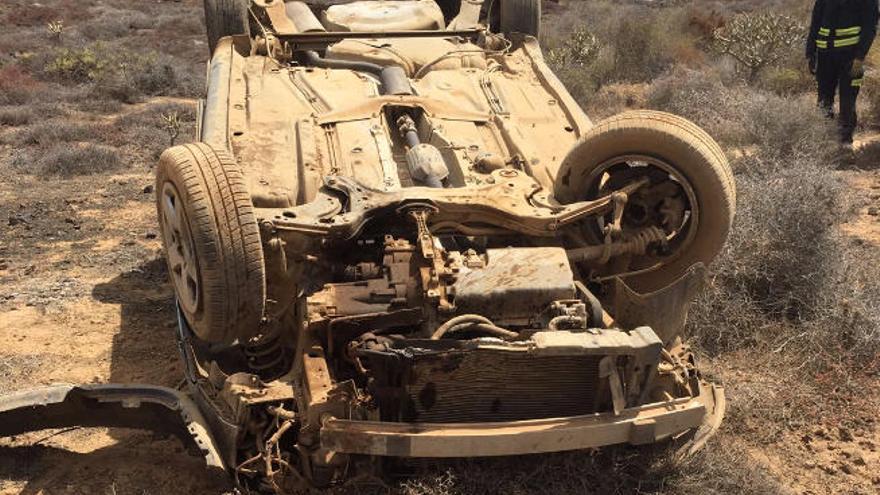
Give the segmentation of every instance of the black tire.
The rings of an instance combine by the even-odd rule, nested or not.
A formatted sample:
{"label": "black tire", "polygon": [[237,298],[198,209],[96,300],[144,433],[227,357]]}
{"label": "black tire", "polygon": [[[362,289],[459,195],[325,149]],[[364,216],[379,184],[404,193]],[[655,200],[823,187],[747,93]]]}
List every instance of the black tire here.
{"label": "black tire", "polygon": [[725,243],[735,215],[736,195],[733,174],[719,145],[704,131],[688,120],[668,113],[652,111],[634,111],[620,114],[603,121],[587,131],[564,159],[557,177],[554,192],[558,202],[567,203],[591,199],[595,192],[595,176],[602,167],[620,157],[636,155],[655,159],[668,165],[689,184],[698,208],[697,230],[689,235],[691,239],[668,257],[661,268],[625,279],[629,285],[644,292],[661,288],[674,281],[695,263],[709,264],[718,254]]}
{"label": "black tire", "polygon": [[500,3],[500,32],[505,34],[514,33],[521,33],[536,37],[540,36],[541,26],[541,0],[494,0]]}
{"label": "black tire", "polygon": [[266,297],[265,272],[262,245],[253,205],[241,172],[231,155],[224,151],[218,151],[203,143],[174,146],[161,154],[156,180],[157,209],[170,277],[182,312],[196,336],[208,342],[225,343],[246,339],[259,333]]}
{"label": "black tire", "polygon": [[210,53],[212,56],[220,39],[227,36],[250,34],[248,4],[247,0],[204,0],[205,21],[207,33],[207,39]]}

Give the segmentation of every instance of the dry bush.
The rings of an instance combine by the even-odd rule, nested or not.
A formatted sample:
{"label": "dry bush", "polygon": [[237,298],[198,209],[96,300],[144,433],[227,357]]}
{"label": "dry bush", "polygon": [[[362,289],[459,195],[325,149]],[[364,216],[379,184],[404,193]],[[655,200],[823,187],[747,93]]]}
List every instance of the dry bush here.
{"label": "dry bush", "polygon": [[61,18],[61,12],[56,8],[38,4],[32,5],[25,5],[12,8],[4,18],[5,23],[20,27],[37,26],[44,26],[49,22],[57,20]]}
{"label": "dry bush", "polygon": [[143,96],[153,96],[170,93],[176,84],[177,76],[171,61],[154,52],[143,52],[119,49],[102,43],[98,43],[77,49],[62,49],[57,52],[53,60],[46,65],[45,72],[59,81],[69,83],[89,83],[94,97],[132,103],[140,101]]}
{"label": "dry bush", "polygon": [[780,327],[800,325],[817,318],[833,284],[841,247],[835,224],[846,211],[841,181],[821,162],[803,155],[795,166],[783,159],[764,157],[748,157],[741,160],[751,162],[738,168],[749,171],[737,175],[738,196],[737,217],[725,251],[713,265],[710,283],[691,312],[690,332],[704,348],[714,353],[742,348],[764,341],[774,341],[787,336],[780,333]]}
{"label": "dry bush", "polygon": [[[794,154],[811,155],[830,160],[829,153],[835,150],[835,130],[832,123],[822,118],[811,98],[788,98],[739,84],[725,85],[720,76],[709,71],[697,71],[678,69],[668,73],[654,82],[648,93],[647,105],[652,108],[679,114],[693,121],[705,129],[717,140],[727,147],[757,148],[761,154],[779,158]],[[782,163],[787,160],[780,159],[772,163]],[[743,162],[740,166],[747,167],[750,162]]]}
{"label": "dry bush", "polygon": [[764,495],[781,493],[781,489],[765,469],[742,461],[748,454],[742,445],[722,436],[696,455],[679,462],[675,461],[673,445],[663,444],[636,448],[620,446],[591,451],[480,459],[426,460],[395,472],[408,475],[390,486],[377,480],[354,481],[333,490],[334,494],[460,495],[505,493],[510,495],[545,494],[593,494],[624,493],[694,495],[708,493],[736,493],[742,495]]}
{"label": "dry bush", "polygon": [[688,12],[683,8],[652,8],[642,5],[622,5],[616,2],[598,1],[570,3],[567,14],[548,18],[545,40],[550,65],[577,100],[585,106],[597,90],[608,83],[639,83],[649,81],[673,65],[697,66],[703,63],[704,55],[697,47],[698,36],[689,26]]}
{"label": "dry bush", "polygon": [[8,137],[4,137],[3,141],[20,146],[33,145],[49,145],[60,142],[71,142],[88,141],[94,138],[95,134],[95,130],[93,126],[80,124],[63,120],[53,120],[40,123],[20,130]]}
{"label": "dry bush", "polygon": [[0,67],[0,104],[23,104],[32,100],[38,92],[42,89],[42,85],[29,74],[25,69],[18,65],[8,65]]}
{"label": "dry bush", "polygon": [[34,110],[27,106],[0,106],[0,125],[11,126],[13,127],[26,125],[32,123],[36,118],[36,114]]}
{"label": "dry bush", "polygon": [[111,8],[105,8],[95,17],[88,22],[79,26],[79,32],[86,38],[90,40],[113,40],[130,35],[132,30],[154,28],[156,24],[154,19],[144,13],[130,10],[122,10]]}
{"label": "dry bush", "polygon": [[118,169],[122,163],[119,153],[113,148],[87,143],[80,143],[75,145],[58,143],[46,149],[40,148],[21,151],[13,161],[13,166],[21,171],[47,177],[52,176],[70,177],[81,175],[89,175]]}
{"label": "dry bush", "polygon": [[627,110],[640,109],[646,107],[647,93],[650,89],[650,85],[642,83],[635,84],[613,83],[602,87],[584,103],[584,109],[592,120],[598,121],[609,117]]}
{"label": "dry bush", "polygon": [[801,94],[815,89],[816,83],[814,77],[804,70],[799,68],[785,67],[771,67],[762,71],[758,79],[758,86],[782,96],[792,96]]}
{"label": "dry bush", "polygon": [[143,146],[146,159],[157,159],[167,146],[169,141],[168,132],[166,128],[167,124],[163,116],[176,114],[180,127],[180,141],[185,142],[195,140],[195,109],[194,105],[178,103],[154,103],[141,110],[124,115],[116,119],[112,127],[116,132],[110,135],[111,143],[120,146],[130,143],[137,143]]}
{"label": "dry bush", "polygon": [[717,75],[680,70],[671,72],[653,84],[647,106],[680,114],[700,124],[732,153],[738,188],[737,218],[725,250],[713,266],[709,286],[691,312],[690,330],[702,347],[713,353],[727,352],[758,344],[777,346],[792,339],[786,346],[787,352],[804,352],[814,366],[824,366],[814,346],[831,346],[866,357],[880,349],[880,323],[875,315],[880,304],[880,285],[869,278],[854,280],[855,273],[870,272],[871,257],[862,252],[859,256],[847,255],[849,246],[838,232],[838,225],[846,219],[851,209],[845,187],[835,170],[838,162],[834,124],[820,116],[811,97],[784,97],[740,84],[725,85]]}
{"label": "dry bush", "polygon": [[876,128],[880,127],[880,88],[875,84],[867,84],[860,93],[859,102],[867,105],[866,111],[861,112],[860,119],[860,126],[865,126],[871,128]]}
{"label": "dry bush", "polygon": [[647,107],[684,116],[698,124],[717,140],[727,146],[739,146],[745,144],[748,140],[743,117],[744,113],[745,96],[744,92],[726,87],[717,73],[708,70],[700,71],[678,68],[668,73],[654,81],[648,92]]}

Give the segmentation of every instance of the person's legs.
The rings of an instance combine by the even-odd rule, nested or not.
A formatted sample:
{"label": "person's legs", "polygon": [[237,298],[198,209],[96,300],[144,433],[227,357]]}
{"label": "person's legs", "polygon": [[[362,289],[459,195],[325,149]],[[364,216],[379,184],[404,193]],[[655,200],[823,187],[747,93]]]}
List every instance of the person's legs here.
{"label": "person's legs", "polygon": [[839,93],[840,91],[840,114],[839,121],[840,139],[843,144],[851,144],[857,123],[857,114],[856,103],[863,79],[863,74],[851,75],[852,65],[852,59],[849,59],[843,66],[840,82]]}
{"label": "person's legs", "polygon": [[833,53],[825,51],[826,52],[819,52],[817,62],[816,75],[818,90],[818,105],[829,119],[834,117],[834,104],[835,94],[838,86],[839,72],[835,58]]}

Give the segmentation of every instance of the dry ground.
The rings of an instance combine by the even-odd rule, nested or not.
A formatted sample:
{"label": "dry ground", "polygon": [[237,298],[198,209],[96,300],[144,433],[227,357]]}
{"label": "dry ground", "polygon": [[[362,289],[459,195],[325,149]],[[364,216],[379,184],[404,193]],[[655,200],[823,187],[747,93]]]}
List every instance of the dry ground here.
{"label": "dry ground", "polygon": [[[141,382],[176,387],[182,374],[173,339],[174,320],[172,292],[167,282],[154,220],[152,168],[156,153],[165,144],[161,116],[172,109],[186,116],[194,106],[191,89],[156,98],[147,91],[123,102],[112,100],[98,106],[85,88],[40,81],[38,94],[0,108],[0,115],[36,111],[21,125],[0,125],[0,343],[0,393],[56,382]],[[858,372],[812,376],[808,386],[798,380],[799,363],[783,351],[758,354],[747,349],[707,357],[706,368],[727,385],[731,416],[706,453],[681,466],[666,465],[653,454],[628,449],[598,456],[592,453],[438,467],[435,475],[406,482],[400,489],[408,493],[454,493],[470,486],[470,492],[553,493],[565,488],[572,493],[865,493],[880,493],[880,386],[877,363]],[[198,461],[187,456],[176,441],[139,432],[80,429],[38,433],[0,441],[0,493],[91,494],[217,494],[227,487],[200,474]],[[198,1],[173,2],[61,0],[34,7],[29,2],[5,1],[0,6],[0,19],[20,25],[0,34],[0,65],[33,58],[47,40],[43,25],[61,15],[68,23],[61,42],[73,45],[95,39],[121,46],[158,50],[189,74],[175,82],[197,88],[205,50],[200,29],[179,18],[198,15]],[[80,148],[86,142],[114,150],[119,163],[100,167],[81,157],[69,173],[38,162],[38,157],[53,151],[50,145],[31,142],[21,129],[66,124],[89,126],[85,136],[61,138]],[[841,228],[853,242],[866,250],[880,250],[880,174],[875,170],[840,172],[852,186],[858,213]],[[467,478],[469,469],[478,476],[508,470],[514,485]],[[863,142],[862,169],[876,168],[872,151],[878,142],[870,137]],[[779,403],[796,394],[809,406],[791,408]],[[629,463],[652,462],[652,468],[631,469]],[[183,136],[193,130],[185,118]],[[625,476],[620,482],[607,480],[609,476]],[[156,15],[164,10],[175,11],[175,15]],[[110,26],[110,19],[125,19]]]}

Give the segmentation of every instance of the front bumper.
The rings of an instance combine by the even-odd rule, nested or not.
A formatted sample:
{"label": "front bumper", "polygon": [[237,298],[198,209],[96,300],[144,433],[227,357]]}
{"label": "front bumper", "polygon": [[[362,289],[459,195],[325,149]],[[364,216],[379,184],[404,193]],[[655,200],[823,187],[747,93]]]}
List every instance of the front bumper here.
{"label": "front bumper", "polygon": [[67,385],[62,384],[18,392],[0,397],[0,437],[10,437],[27,432],[53,428],[80,427],[117,427],[147,430],[176,435],[193,451],[203,457],[206,467],[221,473],[225,467],[216,445],[208,423],[195,403],[188,395],[166,387],[147,385],[109,384]]}
{"label": "front bumper", "polygon": [[642,445],[657,442],[691,432],[695,435],[685,447],[685,454],[698,450],[718,428],[725,411],[725,398],[723,388],[712,384],[702,383],[699,397],[680,399],[622,410],[620,414],[604,413],[574,417],[495,423],[421,424],[359,421],[331,419],[324,422],[320,435],[322,448],[339,453],[400,457],[437,458],[502,456],[579,450],[618,444]]}

